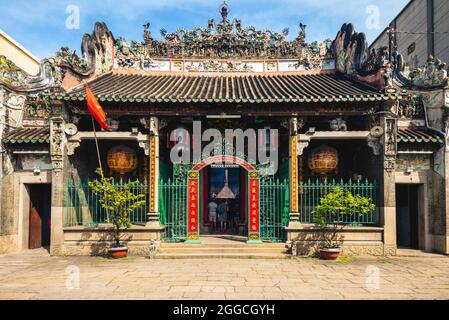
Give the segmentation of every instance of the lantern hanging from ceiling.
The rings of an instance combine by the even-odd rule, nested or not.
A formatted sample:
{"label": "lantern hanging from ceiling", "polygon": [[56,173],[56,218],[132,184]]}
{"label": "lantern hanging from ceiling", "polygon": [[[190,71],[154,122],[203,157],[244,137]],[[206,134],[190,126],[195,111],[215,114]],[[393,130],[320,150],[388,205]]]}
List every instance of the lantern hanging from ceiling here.
{"label": "lantern hanging from ceiling", "polygon": [[339,161],[338,155],[338,151],[334,148],[325,145],[317,148],[313,150],[308,159],[308,163],[309,169],[313,171],[314,173],[323,175],[328,174],[333,172],[337,169]]}
{"label": "lantern hanging from ceiling", "polygon": [[113,172],[118,173],[122,175],[129,173],[133,171],[137,168],[138,162],[137,156],[136,152],[132,149],[123,145],[119,145],[109,150],[107,157],[107,163],[109,167]]}

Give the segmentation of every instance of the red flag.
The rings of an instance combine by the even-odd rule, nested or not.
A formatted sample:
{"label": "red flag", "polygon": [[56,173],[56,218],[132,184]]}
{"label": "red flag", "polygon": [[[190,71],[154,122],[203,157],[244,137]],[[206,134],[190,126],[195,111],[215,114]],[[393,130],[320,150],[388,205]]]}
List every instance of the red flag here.
{"label": "red flag", "polygon": [[89,111],[93,117],[99,124],[103,129],[108,130],[109,128],[107,124],[106,123],[106,115],[99,103],[90,89],[87,82],[86,83],[86,99]]}

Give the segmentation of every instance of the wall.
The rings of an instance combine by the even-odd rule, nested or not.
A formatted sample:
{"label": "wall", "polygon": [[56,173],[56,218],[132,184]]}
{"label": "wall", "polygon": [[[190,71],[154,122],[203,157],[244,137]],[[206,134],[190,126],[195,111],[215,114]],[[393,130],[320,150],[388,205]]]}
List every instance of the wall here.
{"label": "wall", "polygon": [[[88,256],[93,255],[106,255],[109,245],[113,242],[113,238],[110,232],[108,232],[108,226],[106,223],[95,228],[81,227],[83,226],[73,227],[68,227],[64,228],[64,243],[59,254],[66,255],[84,255]],[[161,232],[150,227],[133,225],[132,227],[124,231],[123,232],[122,242],[125,242],[129,249],[129,254],[147,256],[150,254],[150,245],[153,240],[160,244],[161,236]]]}
{"label": "wall", "polygon": [[[413,66],[413,59],[418,59],[415,63],[415,67],[424,64],[428,57],[427,38],[426,34],[406,34],[398,32],[397,37],[398,50],[404,57],[405,62]],[[396,29],[400,31],[427,33],[427,0],[414,0],[403,14],[396,18]],[[409,46],[415,43],[415,51],[409,55],[407,51]]]}
{"label": "wall", "polygon": [[435,56],[442,60],[442,61],[449,62],[449,33],[448,35],[449,29],[449,1],[445,0],[434,0],[434,21],[435,23],[434,28],[435,32],[447,32],[445,34],[435,34]]}
{"label": "wall", "polygon": [[[351,227],[347,226],[339,233],[339,237],[343,240],[342,251],[344,254],[355,255],[366,255],[381,256],[389,253],[384,250],[383,238],[384,228],[382,227]],[[319,246],[320,231],[313,225],[302,224],[301,227],[295,230],[288,230],[288,243],[290,244],[293,255],[312,256],[316,254]]]}
{"label": "wall", "polygon": [[20,68],[30,75],[36,75],[39,71],[39,59],[34,56],[23,47],[1,30],[0,31],[0,55],[3,55],[13,62]]}
{"label": "wall", "polygon": [[[428,57],[432,52],[428,42],[431,37],[428,33],[433,28],[427,23],[431,23],[431,17],[428,13],[428,7],[432,2],[431,0],[412,0],[404,9],[391,23],[390,25],[399,31],[396,35],[398,50],[404,57],[404,61],[410,65],[412,69],[424,65]],[[436,34],[439,32],[449,32],[449,1],[445,0],[433,0],[433,27],[435,33],[434,38],[434,56],[449,64],[449,34]],[[388,46],[388,36],[385,29],[376,40],[371,44],[370,48],[379,48],[384,46]],[[415,50],[409,55],[408,48],[415,42]],[[401,33],[401,31],[423,33],[425,34],[409,34]]]}
{"label": "wall", "polygon": [[5,176],[2,181],[2,207],[1,218],[0,249],[0,253],[24,250],[28,248],[29,218],[29,198],[28,191],[26,187],[29,184],[51,183],[51,172],[42,172],[38,175],[31,172],[12,172]]}
{"label": "wall", "polygon": [[[416,154],[412,155],[408,154],[399,154],[396,164],[396,184],[415,184],[423,186],[423,202],[417,204],[423,206],[419,212],[420,228],[420,248],[429,252],[434,251],[444,253],[446,252],[445,244],[441,242],[440,237],[445,237],[447,226],[446,227],[445,201],[440,200],[445,198],[444,187],[444,177],[435,170],[435,156],[429,154],[425,155]],[[413,167],[414,172],[406,175],[405,171],[408,166]]]}

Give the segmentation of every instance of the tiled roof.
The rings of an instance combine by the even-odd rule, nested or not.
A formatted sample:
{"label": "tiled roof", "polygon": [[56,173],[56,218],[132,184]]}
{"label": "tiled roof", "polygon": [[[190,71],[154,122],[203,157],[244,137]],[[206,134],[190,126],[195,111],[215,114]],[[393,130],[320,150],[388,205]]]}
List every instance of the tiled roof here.
{"label": "tiled roof", "polygon": [[[125,74],[109,73],[92,80],[89,84],[91,89],[100,101],[119,102],[140,102],[215,103],[250,103],[327,102],[382,101],[393,98],[370,87],[335,73],[307,74],[292,73],[284,74],[219,74],[215,75],[207,74],[137,74]],[[68,100],[85,100],[85,86],[81,86],[70,92],[56,98]]]}
{"label": "tiled roof", "polygon": [[443,137],[435,131],[433,131],[427,128],[399,128],[398,133],[398,142],[401,143],[444,143]]}
{"label": "tiled roof", "polygon": [[3,140],[4,143],[13,144],[39,143],[50,143],[50,130],[48,126],[43,128],[22,128],[16,129],[8,133]]}

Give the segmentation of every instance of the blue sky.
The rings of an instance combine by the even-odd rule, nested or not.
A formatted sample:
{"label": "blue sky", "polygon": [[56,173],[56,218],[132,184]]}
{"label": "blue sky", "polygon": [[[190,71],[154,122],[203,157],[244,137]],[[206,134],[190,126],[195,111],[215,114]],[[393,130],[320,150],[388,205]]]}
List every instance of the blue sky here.
{"label": "blue sky", "polygon": [[[101,1],[91,0],[16,0],[12,1],[0,0],[0,27],[39,58],[49,57],[62,46],[67,46],[80,52],[81,35],[91,32],[96,21],[105,21],[115,37],[122,36],[129,40],[142,40],[142,25],[146,22],[150,22],[153,36],[160,39],[159,30],[164,28],[171,32],[179,28],[189,28],[206,25],[209,18],[219,19],[218,8],[223,0],[105,0]],[[307,41],[322,40],[335,37],[336,33],[344,22],[353,22],[357,30],[366,32],[369,42],[373,40],[410,0],[228,0],[232,10],[228,18],[241,18],[244,26],[253,25],[261,29],[270,28],[279,32],[286,27],[290,28],[289,38],[293,38],[297,35],[299,21],[307,25]],[[66,10],[69,5],[78,6],[80,13],[80,28],[71,30],[66,28],[67,15]]]}

